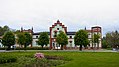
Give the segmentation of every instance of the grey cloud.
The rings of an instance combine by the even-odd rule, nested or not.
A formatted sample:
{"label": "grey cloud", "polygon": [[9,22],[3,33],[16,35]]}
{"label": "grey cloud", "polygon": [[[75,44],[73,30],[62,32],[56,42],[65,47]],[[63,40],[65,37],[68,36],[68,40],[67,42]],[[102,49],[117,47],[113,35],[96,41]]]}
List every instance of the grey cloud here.
{"label": "grey cloud", "polygon": [[49,31],[49,27],[59,19],[66,26],[67,26],[69,31],[73,31],[84,28],[86,26],[89,30],[91,26],[98,25],[102,27],[103,29],[104,35],[107,31],[118,30],[119,28],[119,22],[118,24],[119,18],[119,3],[118,5],[119,1],[117,0],[0,0],[0,26],[7,25],[11,27],[16,29],[20,29],[20,27],[29,28],[34,27],[34,31],[36,32],[41,31]]}

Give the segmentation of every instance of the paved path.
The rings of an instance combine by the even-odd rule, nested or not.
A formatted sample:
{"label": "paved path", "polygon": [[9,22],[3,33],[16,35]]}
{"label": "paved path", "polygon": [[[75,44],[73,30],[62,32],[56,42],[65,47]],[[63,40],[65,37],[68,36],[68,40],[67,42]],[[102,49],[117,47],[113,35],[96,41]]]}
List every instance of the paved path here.
{"label": "paved path", "polygon": [[0,50],[0,52],[12,52],[12,51]]}
{"label": "paved path", "polygon": [[[75,50],[58,50],[59,51],[70,52],[119,52],[119,51],[108,50],[104,49],[99,49],[101,50],[81,50],[83,51]],[[0,52],[12,52],[25,51],[23,50],[12,50],[8,51],[4,50],[0,50]],[[40,51],[57,51],[57,50],[25,50],[29,52],[30,51],[37,51],[35,52]]]}

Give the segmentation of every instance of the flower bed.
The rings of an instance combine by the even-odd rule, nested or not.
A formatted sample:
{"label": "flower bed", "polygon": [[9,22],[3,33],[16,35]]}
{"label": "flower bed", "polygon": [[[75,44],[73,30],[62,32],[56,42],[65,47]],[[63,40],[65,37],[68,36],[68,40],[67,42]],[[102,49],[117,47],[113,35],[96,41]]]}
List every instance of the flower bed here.
{"label": "flower bed", "polygon": [[42,53],[37,53],[33,56],[37,59],[41,59],[44,58],[44,54]]}
{"label": "flower bed", "polygon": [[53,53],[52,55],[45,53],[46,54],[41,53],[29,52],[7,52],[5,53],[0,53],[0,67],[51,67],[61,65],[67,63],[67,59],[66,61],[64,56],[55,55]]}
{"label": "flower bed", "polygon": [[27,67],[50,67],[60,65],[66,63],[68,61],[65,61],[63,57],[55,55],[56,56],[52,55],[54,56],[49,55],[45,55],[42,53],[35,53],[34,56],[36,59],[32,64],[28,64],[24,66]]}
{"label": "flower bed", "polygon": [[37,61],[31,64],[25,65],[27,67],[50,67],[57,66],[63,64],[65,64],[67,62],[63,60],[50,60],[43,58],[44,59],[36,60]]}

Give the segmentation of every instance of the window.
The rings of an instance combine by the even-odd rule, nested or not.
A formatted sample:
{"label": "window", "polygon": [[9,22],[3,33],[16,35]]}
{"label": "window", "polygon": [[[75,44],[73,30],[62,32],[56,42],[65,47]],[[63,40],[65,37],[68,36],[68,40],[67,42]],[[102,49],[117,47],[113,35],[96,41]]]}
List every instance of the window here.
{"label": "window", "polygon": [[38,36],[35,37],[38,38]]}
{"label": "window", "polygon": [[54,32],[54,34],[57,34],[57,32]]}
{"label": "window", "polygon": [[36,41],[36,45],[38,45],[38,41]]}
{"label": "window", "polygon": [[57,35],[57,32],[54,32],[54,37],[58,36]]}
{"label": "window", "polygon": [[58,36],[56,35],[55,33],[54,37]]}
{"label": "window", "polygon": [[72,41],[68,41],[71,43],[72,43]]}
{"label": "window", "polygon": [[53,47],[55,47],[55,43],[53,43]]}
{"label": "window", "polygon": [[59,30],[59,28],[56,29]]}
{"label": "window", "polygon": [[69,37],[72,38],[72,36]]}

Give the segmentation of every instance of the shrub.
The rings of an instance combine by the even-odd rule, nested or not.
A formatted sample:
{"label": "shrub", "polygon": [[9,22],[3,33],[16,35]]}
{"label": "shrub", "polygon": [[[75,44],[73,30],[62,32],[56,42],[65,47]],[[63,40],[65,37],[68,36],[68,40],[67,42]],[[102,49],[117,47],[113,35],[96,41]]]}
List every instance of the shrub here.
{"label": "shrub", "polygon": [[10,56],[1,56],[0,59],[0,64],[7,63],[14,62],[18,59],[16,57]]}
{"label": "shrub", "polygon": [[6,48],[0,48],[0,50],[6,50]]}
{"label": "shrub", "polygon": [[49,60],[51,59],[52,60],[63,60],[64,58],[65,57],[54,55],[56,56],[45,55],[45,58]]}

